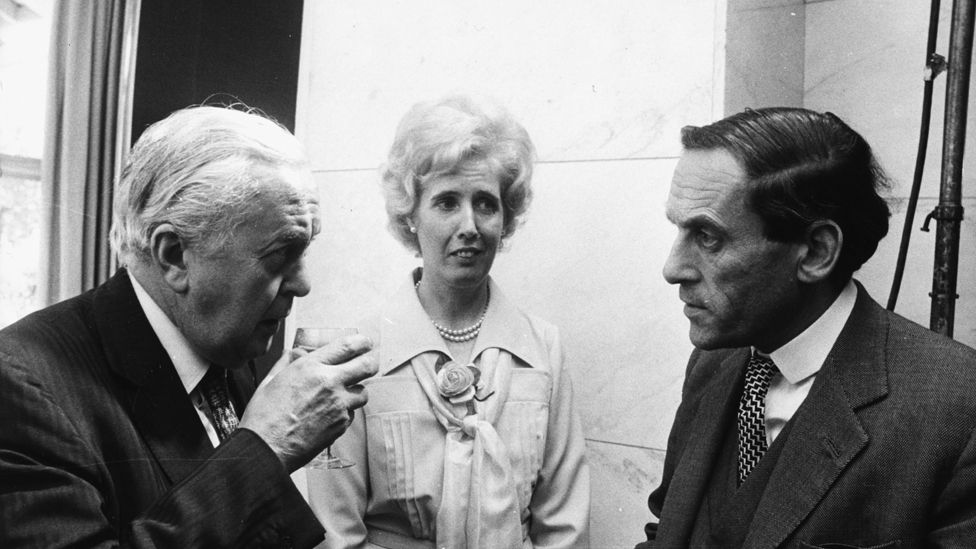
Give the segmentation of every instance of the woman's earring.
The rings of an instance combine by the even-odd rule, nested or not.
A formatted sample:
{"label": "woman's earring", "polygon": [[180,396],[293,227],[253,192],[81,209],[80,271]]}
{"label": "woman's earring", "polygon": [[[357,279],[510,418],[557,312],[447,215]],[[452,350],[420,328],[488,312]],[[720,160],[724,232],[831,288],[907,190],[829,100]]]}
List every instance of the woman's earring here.
{"label": "woman's earring", "polygon": [[411,226],[410,225],[409,230],[411,233],[416,234],[417,232],[417,231],[416,227]]}

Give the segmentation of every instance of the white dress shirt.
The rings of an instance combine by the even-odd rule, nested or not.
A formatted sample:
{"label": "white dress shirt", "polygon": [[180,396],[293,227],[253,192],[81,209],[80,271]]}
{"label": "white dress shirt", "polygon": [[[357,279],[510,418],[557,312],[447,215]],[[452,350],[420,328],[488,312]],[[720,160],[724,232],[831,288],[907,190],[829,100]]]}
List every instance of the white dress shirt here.
{"label": "white dress shirt", "polygon": [[135,278],[127,271],[138,301],[152,328],[171,360],[210,440],[215,448],[219,445],[219,438],[211,419],[210,410],[205,398],[195,389],[210,367],[209,363],[194,350],[190,343]]}
{"label": "white dress shirt", "polygon": [[768,445],[772,443],[795,413],[807,396],[820,369],[852,312],[856,299],[857,291],[853,281],[849,281],[840,294],[826,311],[809,327],[789,342],[768,354],[780,371],[772,377],[765,401],[765,428]]}

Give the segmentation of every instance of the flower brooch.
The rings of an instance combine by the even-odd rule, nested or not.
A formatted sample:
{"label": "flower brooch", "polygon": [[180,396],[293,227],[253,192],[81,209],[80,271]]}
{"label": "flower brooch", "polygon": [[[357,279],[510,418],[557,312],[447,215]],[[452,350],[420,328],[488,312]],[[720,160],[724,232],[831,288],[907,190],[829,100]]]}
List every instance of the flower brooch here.
{"label": "flower brooch", "polygon": [[436,381],[438,392],[453,404],[459,404],[468,402],[475,398],[478,383],[481,377],[480,369],[472,364],[463,366],[453,361],[448,361],[438,368],[436,374]]}

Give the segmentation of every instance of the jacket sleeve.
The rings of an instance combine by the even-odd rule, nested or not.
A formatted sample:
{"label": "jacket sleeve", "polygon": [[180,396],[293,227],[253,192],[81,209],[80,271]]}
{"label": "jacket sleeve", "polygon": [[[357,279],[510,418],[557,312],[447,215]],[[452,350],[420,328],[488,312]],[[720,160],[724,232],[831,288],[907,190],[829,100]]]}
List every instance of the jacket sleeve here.
{"label": "jacket sleeve", "polygon": [[926,547],[970,547],[976,537],[976,500],[973,496],[976,491],[976,431],[971,431],[966,445],[957,460],[943,490],[933,507],[932,528],[927,536]]}
{"label": "jacket sleeve", "polygon": [[580,422],[573,405],[573,392],[570,379],[563,367],[563,352],[556,329],[551,326],[546,338],[553,383],[543,464],[530,502],[531,520],[529,535],[535,548],[547,548],[589,547],[590,477],[585,455],[585,443]]}
{"label": "jacket sleeve", "polygon": [[239,429],[190,475],[177,485],[148,487],[146,491],[156,490],[162,495],[132,522],[119,524],[113,496],[114,484],[108,462],[98,445],[80,434],[75,422],[89,419],[70,417],[23,362],[0,352],[0,420],[4,425],[0,435],[0,547],[74,547],[93,548],[116,547],[164,547],[311,546],[321,539],[321,528],[272,450],[253,432]]}
{"label": "jacket sleeve", "polygon": [[239,429],[216,449],[215,453],[192,474],[170,490],[141,517],[131,524],[128,532],[132,545],[139,547],[311,547],[322,540],[322,528],[273,451],[258,435],[246,429]]}

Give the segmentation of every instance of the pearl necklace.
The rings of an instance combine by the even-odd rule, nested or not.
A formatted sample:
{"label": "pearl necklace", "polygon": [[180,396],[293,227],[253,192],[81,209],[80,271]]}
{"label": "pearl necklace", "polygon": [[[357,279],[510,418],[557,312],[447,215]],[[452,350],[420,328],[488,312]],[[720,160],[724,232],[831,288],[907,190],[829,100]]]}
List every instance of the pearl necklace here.
{"label": "pearl necklace", "polygon": [[[429,319],[442,338],[455,343],[463,343],[474,339],[478,336],[487,312],[489,301],[490,303],[490,288],[487,292],[485,306],[479,319],[475,324],[466,328],[455,330],[449,329],[439,324],[432,319]],[[415,285],[415,290],[419,289],[420,280]]]}

